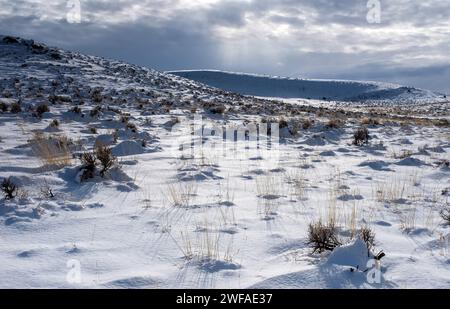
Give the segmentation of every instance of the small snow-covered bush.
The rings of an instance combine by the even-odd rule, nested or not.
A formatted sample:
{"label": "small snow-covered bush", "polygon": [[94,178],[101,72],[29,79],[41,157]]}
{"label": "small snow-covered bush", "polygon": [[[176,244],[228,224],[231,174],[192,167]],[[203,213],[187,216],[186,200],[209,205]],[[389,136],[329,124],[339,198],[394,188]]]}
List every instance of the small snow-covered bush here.
{"label": "small snow-covered bush", "polygon": [[369,132],[367,128],[365,127],[360,127],[362,128],[358,128],[354,134],[354,139],[353,144],[357,146],[362,146],[363,144],[367,144],[369,140]]}
{"label": "small snow-covered bush", "polygon": [[17,188],[16,184],[12,181],[11,177],[3,179],[3,180],[1,184],[1,189],[5,195],[5,198],[8,199],[13,199],[17,194]]}
{"label": "small snow-covered bush", "polygon": [[308,244],[312,246],[314,250],[313,252],[319,251],[319,253],[326,251],[331,251],[335,248],[341,245],[339,238],[338,240],[337,230],[335,226],[331,223],[327,224],[323,224],[321,220],[309,224],[308,231]]}

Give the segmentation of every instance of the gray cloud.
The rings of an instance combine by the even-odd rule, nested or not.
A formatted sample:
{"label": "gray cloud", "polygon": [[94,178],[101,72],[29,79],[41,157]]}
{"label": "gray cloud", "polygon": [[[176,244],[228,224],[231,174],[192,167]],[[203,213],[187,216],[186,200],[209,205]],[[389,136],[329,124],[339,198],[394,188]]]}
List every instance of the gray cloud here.
{"label": "gray cloud", "polygon": [[87,53],[114,58],[162,70],[198,68],[222,69],[289,76],[368,79],[390,81],[450,93],[450,55],[447,50],[450,45],[450,3],[446,0],[433,0],[413,1],[401,0],[391,1],[381,0],[382,24],[370,24],[366,22],[367,0],[276,0],[118,0],[114,1],[98,0],[81,0],[82,24],[69,24],[65,19],[67,11],[65,0],[18,0],[14,1],[0,0],[0,26],[3,33],[33,38],[54,45]]}

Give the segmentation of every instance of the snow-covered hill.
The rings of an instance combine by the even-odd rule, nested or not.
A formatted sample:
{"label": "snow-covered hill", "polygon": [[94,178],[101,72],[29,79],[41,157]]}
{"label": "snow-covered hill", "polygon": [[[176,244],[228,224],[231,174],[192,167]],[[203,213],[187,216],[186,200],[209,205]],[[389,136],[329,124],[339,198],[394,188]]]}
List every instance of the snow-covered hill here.
{"label": "snow-covered hill", "polygon": [[[13,37],[0,37],[0,288],[312,288],[386,288],[399,287],[448,288],[450,275],[449,260],[450,226],[445,218],[450,212],[450,103],[373,107],[324,102],[324,106],[311,106],[311,101],[289,103],[231,93],[184,78],[121,62],[76,53]],[[321,253],[313,250],[310,225],[320,228],[322,220],[326,235],[333,232],[338,248]],[[377,269],[370,258],[382,250],[386,253]],[[374,87],[350,82],[348,89],[367,89]],[[375,270],[379,281],[369,277]],[[358,240],[365,231],[366,241]],[[276,131],[282,140],[276,143]]]}
{"label": "snow-covered hill", "polygon": [[301,79],[273,77],[250,74],[228,72],[208,70],[189,70],[187,71],[172,71],[168,73],[186,78],[228,91],[236,92],[245,95],[249,95],[265,97],[294,98],[341,101],[370,102],[409,103],[420,103],[445,101],[446,98],[441,94],[436,93],[426,90],[403,86],[389,83],[336,80]]}

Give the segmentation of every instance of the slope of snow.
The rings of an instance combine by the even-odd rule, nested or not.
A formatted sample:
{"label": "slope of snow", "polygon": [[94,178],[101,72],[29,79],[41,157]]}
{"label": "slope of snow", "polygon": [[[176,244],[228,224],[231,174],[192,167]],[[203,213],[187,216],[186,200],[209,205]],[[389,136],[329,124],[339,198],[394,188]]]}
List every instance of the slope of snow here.
{"label": "slope of snow", "polygon": [[[13,200],[0,195],[0,288],[246,288],[251,287],[294,288],[448,288],[450,284],[450,226],[445,224],[439,213],[449,204],[450,178],[450,128],[444,121],[437,123],[410,118],[417,108],[407,109],[405,118],[389,118],[385,109],[354,113],[349,111],[293,105],[237,95],[179,77],[120,62],[52,48],[29,40],[0,37],[0,117],[0,181],[9,178],[20,188]],[[281,131],[283,138],[274,152],[251,152],[248,143],[224,143],[217,128],[248,127],[266,122],[285,124]],[[332,253],[314,253],[308,242],[308,224],[334,212],[337,233],[344,245]],[[115,166],[102,177],[97,173],[83,182],[79,174],[84,170],[79,154],[93,150],[96,144],[108,145],[118,158]],[[383,249],[386,255],[381,262],[380,283],[371,283],[361,265],[366,262],[365,250],[354,234],[361,228],[369,226],[375,233],[374,254]],[[70,155],[63,165],[45,163],[34,145],[39,133],[52,145],[66,144]],[[359,147],[352,144],[354,132],[366,116],[380,119],[381,124],[368,125],[370,143]],[[189,129],[194,116],[202,116],[207,134],[192,141],[192,135],[176,125],[186,123]],[[440,104],[440,110],[429,106],[421,107],[420,116],[449,117],[449,106]],[[326,125],[339,116],[343,124],[335,128]],[[50,110],[38,116],[37,107],[46,103]],[[202,145],[193,156],[190,151],[198,144]],[[179,153],[183,145],[189,145],[186,153]],[[20,105],[21,111],[11,111],[13,105]]]}
{"label": "slope of snow", "polygon": [[356,81],[303,79],[272,77],[252,74],[236,73],[208,70],[187,70],[185,71],[172,71],[168,73],[197,81],[213,87],[246,95],[287,99],[296,98],[322,100],[367,102],[413,103],[434,102],[445,101],[443,95],[420,89],[402,86],[396,84],[376,82],[364,82]]}

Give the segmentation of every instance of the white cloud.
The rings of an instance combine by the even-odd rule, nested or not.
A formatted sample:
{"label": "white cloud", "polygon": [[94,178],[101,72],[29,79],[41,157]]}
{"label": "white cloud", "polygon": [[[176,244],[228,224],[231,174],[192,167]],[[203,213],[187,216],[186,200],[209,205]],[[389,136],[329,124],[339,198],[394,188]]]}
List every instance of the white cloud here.
{"label": "white cloud", "polygon": [[[299,75],[314,77],[358,77],[382,79],[382,74],[386,71],[386,79],[395,82],[411,82],[411,74],[422,74],[424,79],[438,78],[429,74],[424,74],[424,68],[430,67],[429,72],[437,72],[436,67],[447,68],[450,64],[448,49],[450,45],[450,3],[446,0],[426,0],[414,2],[406,0],[387,1],[381,0],[382,24],[369,24],[366,20],[367,9],[365,0],[303,0],[140,0],[81,0],[83,24],[72,25],[65,22],[66,4],[64,0],[43,1],[33,0],[0,1],[0,26],[3,32],[33,38],[64,47],[121,59],[161,69],[190,68],[213,68],[292,76]],[[392,75],[392,67],[409,68],[407,72]],[[416,76],[414,82],[418,86],[433,84]],[[438,89],[450,92],[450,81],[445,80],[449,86]]]}

